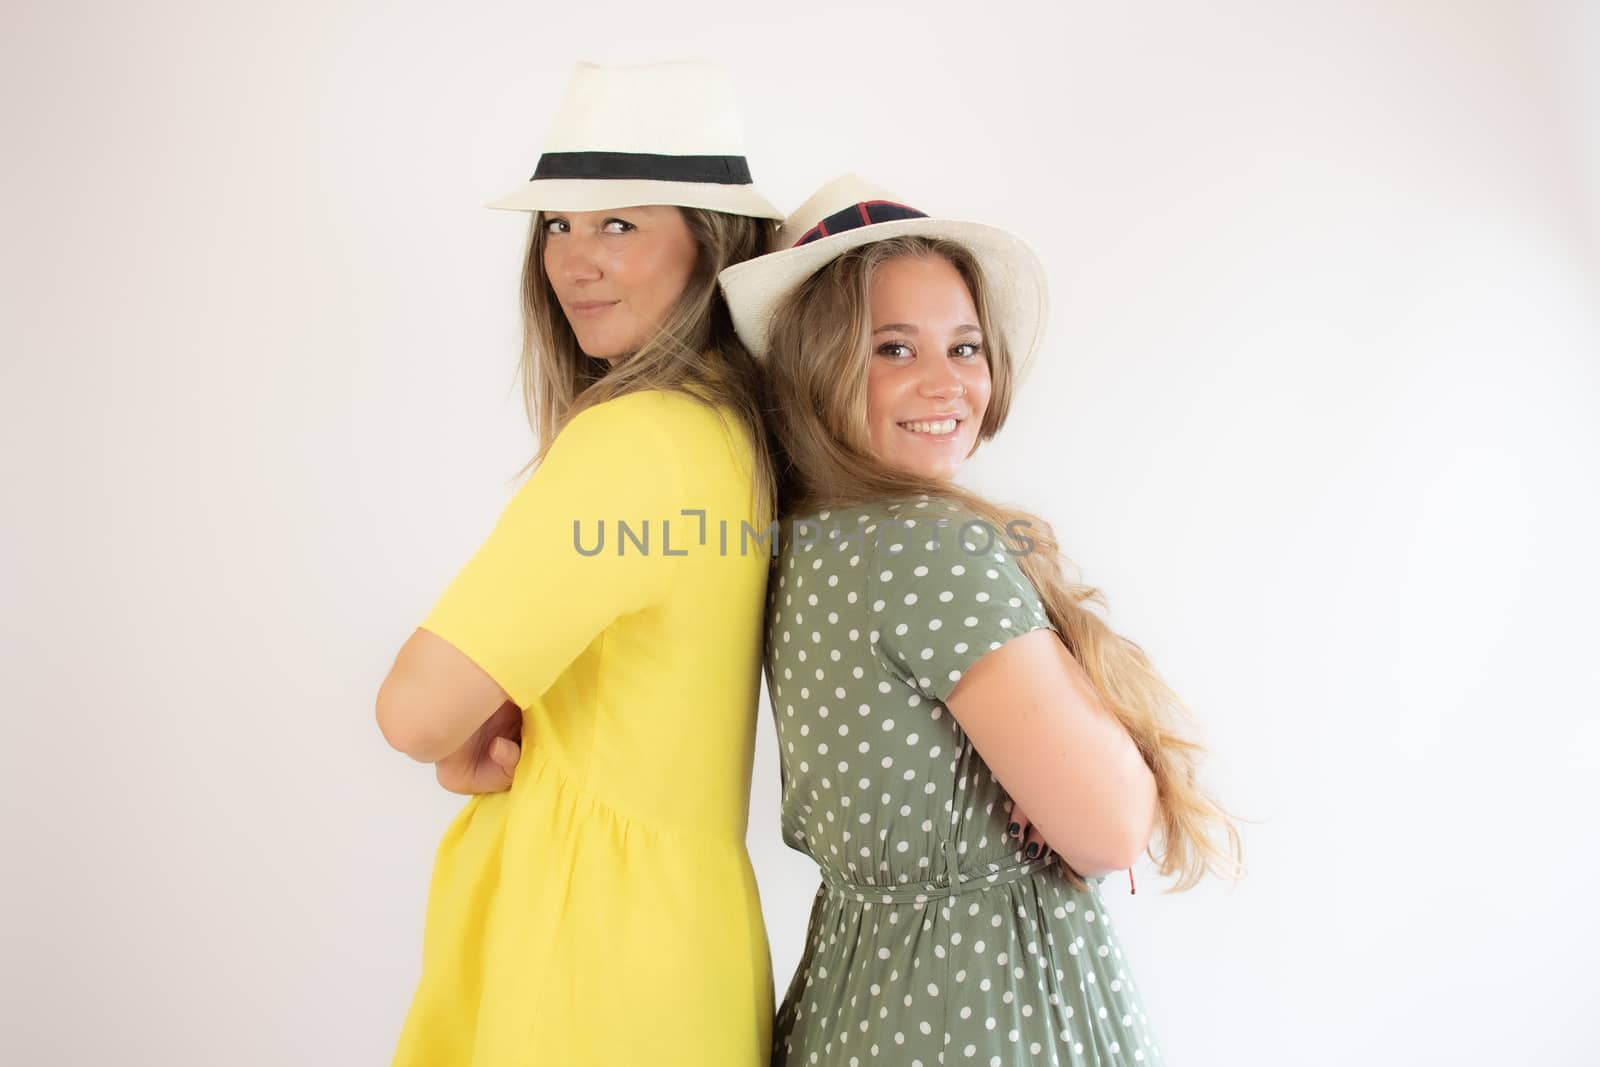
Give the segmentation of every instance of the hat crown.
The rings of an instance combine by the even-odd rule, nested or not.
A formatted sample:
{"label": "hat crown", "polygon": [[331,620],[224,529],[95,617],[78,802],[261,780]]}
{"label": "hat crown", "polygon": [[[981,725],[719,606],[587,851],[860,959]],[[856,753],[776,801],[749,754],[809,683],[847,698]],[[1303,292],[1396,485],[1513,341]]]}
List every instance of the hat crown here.
{"label": "hat crown", "polygon": [[718,66],[702,61],[679,61],[631,66],[576,64],[529,181],[489,204],[493,208],[521,211],[594,211],[646,205],[669,205],[775,220],[783,215],[755,189],[744,152],[742,130],[732,79]]}
{"label": "hat crown", "polygon": [[822,221],[856,204],[872,202],[904,203],[888,191],[854,174],[846,174],[825,184],[785,219],[780,233],[779,248],[792,247]]}
{"label": "hat crown", "polygon": [[742,133],[731,79],[722,68],[696,60],[632,66],[604,66],[580,62],[570,78],[563,101],[546,139],[544,152],[623,152],[681,156],[744,155]]}

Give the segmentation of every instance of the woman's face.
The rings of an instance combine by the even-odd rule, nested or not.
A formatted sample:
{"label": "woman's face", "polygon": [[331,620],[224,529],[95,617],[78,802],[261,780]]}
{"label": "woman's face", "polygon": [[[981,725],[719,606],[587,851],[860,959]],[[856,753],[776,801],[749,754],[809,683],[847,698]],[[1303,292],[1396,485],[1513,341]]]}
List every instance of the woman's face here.
{"label": "woman's face", "polygon": [[542,223],[545,229],[543,263],[547,277],[584,354],[609,361],[636,351],[664,320],[688,284],[697,260],[698,246],[681,211],[676,206],[643,206],[600,211],[544,212]]}
{"label": "woman's face", "polygon": [[879,264],[870,283],[871,326],[867,404],[869,442],[874,455],[887,466],[948,481],[976,446],[978,431],[990,397],[991,381],[984,341],[971,292],[955,266],[941,257],[900,257]]}

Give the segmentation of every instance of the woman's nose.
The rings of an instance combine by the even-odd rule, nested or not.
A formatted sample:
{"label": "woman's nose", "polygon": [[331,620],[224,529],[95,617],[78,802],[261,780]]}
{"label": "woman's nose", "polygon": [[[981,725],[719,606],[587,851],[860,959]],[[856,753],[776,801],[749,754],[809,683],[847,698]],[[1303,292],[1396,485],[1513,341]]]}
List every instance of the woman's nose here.
{"label": "woman's nose", "polygon": [[550,276],[574,283],[590,282],[602,277],[602,272],[592,244],[586,237],[575,234],[564,234],[556,238],[547,248],[546,269]]}
{"label": "woman's nose", "polygon": [[931,398],[952,398],[962,395],[965,391],[965,387],[948,357],[937,356],[933,358],[922,361],[923,375],[920,385],[922,393]]}

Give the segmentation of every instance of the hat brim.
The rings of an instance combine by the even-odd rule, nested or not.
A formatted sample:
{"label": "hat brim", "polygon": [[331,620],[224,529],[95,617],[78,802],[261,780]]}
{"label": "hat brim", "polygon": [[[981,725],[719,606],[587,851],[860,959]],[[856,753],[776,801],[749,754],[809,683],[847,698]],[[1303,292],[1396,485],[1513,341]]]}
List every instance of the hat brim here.
{"label": "hat brim", "polygon": [[784,216],[751,185],[728,185],[705,182],[680,182],[656,180],[612,179],[533,179],[486,206],[494,209],[524,211],[589,211],[651,205],[675,205],[780,221]]}
{"label": "hat brim", "polygon": [[923,236],[949,239],[969,249],[978,261],[989,292],[992,313],[1003,328],[1016,379],[1020,381],[1032,367],[1042,342],[1048,307],[1046,276],[1041,262],[1027,244],[1004,230],[978,222],[930,218],[914,218],[871,224],[727,267],[719,277],[737,334],[755,358],[764,359],[768,353],[768,329],[774,310],[794,289],[829,262],[851,249],[900,236]]}

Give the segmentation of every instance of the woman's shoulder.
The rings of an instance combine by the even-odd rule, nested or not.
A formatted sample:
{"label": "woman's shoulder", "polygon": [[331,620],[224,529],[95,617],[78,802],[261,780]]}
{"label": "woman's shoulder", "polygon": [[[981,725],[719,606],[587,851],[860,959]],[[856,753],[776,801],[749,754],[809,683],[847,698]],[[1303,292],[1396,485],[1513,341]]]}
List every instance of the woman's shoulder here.
{"label": "woman's shoulder", "polygon": [[949,503],[941,498],[931,497],[926,494],[906,499],[886,499],[847,504],[837,504],[793,514],[793,520],[827,524],[842,523],[847,524],[858,523],[863,524],[893,522],[898,519],[942,513]]}
{"label": "woman's shoulder", "polygon": [[910,592],[931,575],[961,577],[971,571],[986,578],[1000,570],[1012,584],[1028,584],[1015,558],[1032,549],[1025,530],[999,528],[956,499],[922,496],[914,498],[850,504],[791,514],[783,522],[781,542],[785,568],[793,569],[803,563],[815,569],[830,567],[843,579],[855,574],[861,582],[906,585],[898,594]]}
{"label": "woman's shoulder", "polygon": [[756,460],[750,434],[733,411],[672,389],[640,389],[589,407],[569,422],[560,437],[573,433],[572,454],[605,455],[611,464],[627,464],[638,478],[659,478],[659,491],[692,501],[692,507],[745,508],[737,513],[746,515],[753,472]]}
{"label": "woman's shoulder", "polygon": [[1038,547],[1025,523],[1013,522],[1000,526],[956,498],[922,497],[880,506],[878,521],[867,525],[879,527],[865,537],[869,579],[897,601],[915,602],[915,595],[927,581],[943,581],[943,588],[971,584],[974,597],[980,601],[1003,592],[1008,600],[1015,596],[1033,602],[1037,594],[1019,561]]}
{"label": "woman's shoulder", "polygon": [[724,432],[728,419],[725,413],[699,399],[673,390],[657,389],[640,389],[590,405],[569,419],[557,437],[573,444],[581,443],[587,448],[622,449],[637,460],[647,461],[653,457],[664,459],[671,455],[686,456],[696,451],[696,445]]}
{"label": "woman's shoulder", "polygon": [[713,410],[699,400],[673,390],[657,389],[639,389],[589,405],[572,418],[565,429],[569,430],[581,423],[586,427],[603,426],[620,431],[631,429],[647,431],[660,424],[714,417]]}
{"label": "woman's shoulder", "polygon": [[654,390],[642,390],[590,404],[568,417],[540,465],[544,478],[572,493],[649,500],[675,500],[682,495],[693,464],[683,445],[686,424],[681,403]]}
{"label": "woman's shoulder", "polygon": [[874,501],[813,510],[792,516],[788,521],[798,530],[806,530],[814,536],[829,537],[839,534],[864,535],[877,552],[922,554],[957,547],[959,541],[981,545],[998,538],[991,536],[990,523],[958,499],[922,494],[912,498]]}

